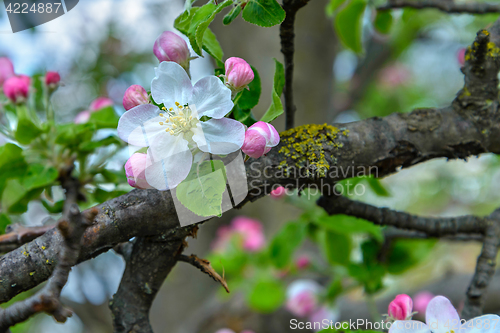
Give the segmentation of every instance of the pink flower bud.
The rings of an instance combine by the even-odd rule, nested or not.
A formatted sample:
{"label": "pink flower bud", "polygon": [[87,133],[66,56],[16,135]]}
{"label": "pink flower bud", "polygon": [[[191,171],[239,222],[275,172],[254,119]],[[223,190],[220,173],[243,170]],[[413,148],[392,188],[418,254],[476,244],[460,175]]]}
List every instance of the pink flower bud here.
{"label": "pink flower bud", "polygon": [[466,48],[462,48],[458,50],[457,55],[457,59],[460,65],[463,66],[465,64],[465,60]]}
{"label": "pink flower bud", "polygon": [[147,183],[145,174],[147,163],[147,158],[148,160],[147,154],[139,153],[134,153],[125,164],[125,170],[128,182],[130,186],[140,189],[146,189],[153,188]]}
{"label": "pink flower bud", "polygon": [[30,80],[27,76],[19,77],[14,76],[9,78],[4,82],[3,89],[4,93],[12,102],[17,103],[22,103],[27,99],[29,90],[29,82]]}
{"label": "pink flower bud", "polygon": [[76,116],[74,121],[76,125],[77,124],[86,123],[90,118],[90,111],[86,110],[81,112]]}
{"label": "pink flower bud", "polygon": [[112,100],[106,97],[99,97],[93,101],[90,105],[89,110],[92,112],[94,112],[106,107],[111,106],[114,104]]}
{"label": "pink flower bud", "polygon": [[414,301],[414,310],[418,312],[420,314],[425,314],[427,306],[432,299],[433,299],[435,295],[430,292],[426,291],[423,291],[418,293],[413,297]]}
{"label": "pink flower bud", "polygon": [[275,128],[271,125],[262,121],[258,121],[258,122],[249,127],[245,134],[244,144],[241,149],[244,153],[253,158],[257,158],[269,152],[271,148],[276,146],[279,143],[280,139],[279,135]]}
{"label": "pink flower bud", "polygon": [[307,268],[310,264],[311,263],[310,258],[306,255],[301,255],[296,261],[296,265],[298,269],[302,269]]}
{"label": "pink flower bud", "polygon": [[12,63],[10,59],[6,57],[0,57],[0,86],[9,78],[13,76],[14,76],[14,68]]}
{"label": "pink flower bud", "polygon": [[123,105],[126,111],[136,106],[149,103],[149,99],[148,95],[146,91],[142,86],[138,85],[131,85],[126,91],[123,98]]}
{"label": "pink flower bud", "polygon": [[253,81],[254,77],[253,71],[248,63],[244,60],[236,57],[232,57],[227,59],[225,63],[225,82],[228,87],[235,93],[240,91],[247,87],[249,83]]}
{"label": "pink flower bud", "polygon": [[270,196],[277,199],[282,197],[286,195],[286,190],[283,186],[279,186],[270,192]]}
{"label": "pink flower bud", "polygon": [[46,73],[45,78],[45,83],[48,87],[53,89],[54,88],[59,84],[61,78],[58,72],[56,72],[50,71]]}
{"label": "pink flower bud", "polygon": [[178,63],[182,67],[187,70],[189,69],[190,53],[187,43],[181,37],[174,33],[169,31],[164,31],[156,40],[153,48],[153,52],[160,62],[166,61],[170,61]]}
{"label": "pink flower bud", "polygon": [[413,306],[413,302],[410,296],[404,294],[400,294],[402,295],[397,295],[395,299],[389,304],[388,311],[389,318],[395,320],[409,320],[412,316]]}
{"label": "pink flower bud", "polygon": [[232,330],[227,328],[222,328],[224,329],[220,329],[215,332],[216,333],[236,333]]}

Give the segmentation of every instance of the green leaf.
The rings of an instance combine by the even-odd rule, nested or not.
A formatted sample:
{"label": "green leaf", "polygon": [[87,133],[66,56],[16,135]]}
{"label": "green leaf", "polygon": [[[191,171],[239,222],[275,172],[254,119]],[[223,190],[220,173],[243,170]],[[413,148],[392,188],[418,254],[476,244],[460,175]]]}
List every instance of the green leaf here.
{"label": "green leaf", "polygon": [[205,217],[218,215],[222,214],[222,195],[226,189],[226,184],[225,167],[222,161],[217,160],[211,161],[204,161],[200,164],[194,163],[187,178],[178,185],[176,189],[176,195],[179,201],[187,208],[196,214]]}
{"label": "green leaf", "polygon": [[18,122],[16,131],[14,136],[17,141],[21,144],[25,145],[29,144],[40,135],[42,131],[31,119],[27,114],[28,110],[24,110],[24,112],[18,112]]}
{"label": "green leaf", "polygon": [[0,196],[4,188],[6,181],[11,178],[18,178],[23,177],[26,172],[28,166],[23,156],[23,149],[16,145],[11,143],[8,143],[0,147]]}
{"label": "green leaf", "polygon": [[260,76],[257,70],[251,65],[254,75],[254,79],[248,86],[249,90],[245,89],[240,93],[238,95],[235,100],[235,104],[237,104],[243,110],[247,109],[249,110],[253,108],[257,105],[260,98],[261,92],[261,81]]}
{"label": "green leaf", "polygon": [[175,19],[174,24],[174,28],[175,28],[188,37],[188,33],[191,21],[194,15],[198,10],[201,7],[195,7],[193,8],[189,8],[191,9],[185,11]]}
{"label": "green leaf", "polygon": [[381,242],[383,241],[383,237],[381,227],[375,225],[365,220],[356,218],[351,216],[343,215],[342,214],[329,216],[325,214],[320,214],[322,215],[313,220],[313,223],[334,232],[345,234],[359,234],[366,233],[371,235]]}
{"label": "green leaf", "polygon": [[320,240],[323,251],[325,253],[326,257],[330,264],[335,265],[345,265],[349,264],[350,260],[350,255],[352,246],[350,237],[344,234],[337,233],[327,230],[325,230]]}
{"label": "green leaf", "polygon": [[374,21],[374,26],[377,31],[383,34],[387,34],[389,33],[392,26],[393,19],[391,10],[385,10],[383,11],[377,11],[377,14]]}
{"label": "green leaf", "polygon": [[106,191],[100,188],[97,188],[93,194],[94,197],[97,202],[102,203],[106,201],[117,197],[127,193],[127,191],[116,190],[112,191]]}
{"label": "green leaf", "polygon": [[280,4],[275,0],[249,0],[246,4],[243,10],[242,16],[244,20],[250,23],[263,27],[271,27],[278,24],[282,23],[284,21],[286,14]]}
{"label": "green leaf", "polygon": [[233,9],[223,18],[223,24],[225,25],[229,25],[233,20],[237,18],[241,11],[241,5],[235,5]]}
{"label": "green leaf", "polygon": [[386,197],[390,197],[391,195],[387,189],[382,184],[379,179],[371,177],[368,177],[367,180],[368,184],[373,191],[379,196]]}
{"label": "green leaf", "polygon": [[327,289],[327,292],[326,297],[329,302],[334,301],[343,291],[342,280],[339,278],[335,278],[330,284]]}
{"label": "green leaf", "polygon": [[361,53],[363,51],[362,42],[362,20],[366,5],[365,0],[353,0],[345,7],[339,11],[335,19],[335,29],[343,44],[348,48],[357,53]]}
{"label": "green leaf", "polygon": [[203,49],[211,56],[216,60],[217,66],[222,67],[225,65],[222,61],[223,55],[223,51],[214,33],[208,28],[207,28],[204,35],[203,40]]}
{"label": "green leaf", "polygon": [[128,180],[127,179],[124,168],[118,171],[105,169],[99,170],[99,172],[102,176],[103,176],[104,180],[112,183],[118,184],[116,183],[124,183]]}
{"label": "green leaf", "polygon": [[54,168],[49,166],[45,166],[40,164],[31,164],[26,175],[23,181],[23,185],[27,190],[31,190],[37,188],[45,187],[53,184],[57,180],[58,176],[58,171]]}
{"label": "green leaf", "polygon": [[271,105],[267,111],[261,119],[261,121],[268,122],[268,123],[272,121],[282,114],[284,111],[280,96],[282,94],[285,82],[285,74],[283,65],[277,60],[275,59],[275,71],[272,96],[272,101]]}
{"label": "green leaf", "polygon": [[401,274],[422,261],[429,255],[436,242],[435,240],[404,239],[406,240],[397,240],[392,246],[391,251],[388,256],[388,260],[387,269],[390,274]]}
{"label": "green leaf", "polygon": [[264,313],[270,313],[278,309],[282,304],[285,299],[285,290],[283,285],[278,281],[267,278],[260,278],[255,284],[250,292],[247,296],[247,300],[250,307],[259,312]]}
{"label": "green leaf", "polygon": [[[216,6],[212,10],[211,14],[202,22],[196,27],[195,37],[195,41],[196,45],[192,45],[195,52],[202,56],[201,50],[203,47],[204,35],[210,24],[218,13],[223,9],[228,6],[232,4],[232,0],[225,0],[224,2],[220,3]],[[212,4],[207,4],[202,7],[197,13],[197,14],[201,12],[204,7],[211,5]],[[193,22],[190,28],[190,30],[193,26]],[[191,37],[190,40],[191,42]]]}
{"label": "green leaf", "polygon": [[44,200],[41,200],[42,204],[47,210],[50,213],[55,214],[60,213],[63,211],[64,205],[64,200],[62,200],[58,201],[53,204],[51,204],[48,202]]}
{"label": "green leaf", "polygon": [[8,225],[13,224],[8,215],[1,213],[0,213],[0,234],[4,234],[5,233],[5,229]]}
{"label": "green leaf", "polygon": [[21,200],[28,192],[26,188],[21,184],[20,180],[16,179],[11,179],[6,182],[6,185],[3,192],[1,201],[2,209],[9,212],[13,212],[11,208]]}
{"label": "green leaf", "polygon": [[78,147],[81,143],[90,141],[93,135],[96,128],[96,123],[85,123],[83,124],[69,124],[61,125],[57,126],[57,130],[56,143],[69,147]]}
{"label": "green leaf", "polygon": [[108,128],[116,129],[118,125],[119,118],[112,106],[108,106],[95,112],[92,112],[88,123],[94,123],[97,129]]}
{"label": "green leaf", "polygon": [[247,126],[249,126],[253,125],[257,121],[254,117],[251,110],[248,109],[244,110],[237,106],[239,105],[235,105],[232,111],[234,118],[242,123]]}
{"label": "green leaf", "polygon": [[381,265],[371,267],[367,267],[361,264],[350,264],[348,267],[348,271],[349,275],[358,281],[363,284],[366,293],[373,294],[379,291],[383,288],[383,278],[385,275],[385,268]]}
{"label": "green leaf", "polygon": [[326,12],[327,16],[333,16],[335,12],[345,1],[346,0],[330,0],[326,8]]}
{"label": "green leaf", "polygon": [[271,243],[269,252],[272,263],[278,268],[284,268],[289,264],[295,251],[303,241],[306,235],[306,224],[302,223],[292,222],[285,225],[274,238]]}
{"label": "green leaf", "polygon": [[98,141],[82,142],[79,146],[79,150],[83,152],[91,152],[98,148],[105,146],[108,146],[113,144],[120,145],[123,143],[116,135],[111,135],[107,137]]}

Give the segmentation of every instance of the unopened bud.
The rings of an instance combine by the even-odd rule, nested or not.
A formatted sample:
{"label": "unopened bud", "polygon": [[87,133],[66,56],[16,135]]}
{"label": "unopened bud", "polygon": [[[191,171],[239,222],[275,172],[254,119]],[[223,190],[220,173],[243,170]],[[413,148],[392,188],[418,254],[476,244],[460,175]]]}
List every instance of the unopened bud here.
{"label": "unopened bud", "polygon": [[160,62],[167,61],[175,62],[181,66],[187,71],[189,70],[190,52],[187,43],[181,37],[174,33],[169,31],[165,31],[157,38],[154,44],[153,52]]}
{"label": "unopened bud", "polygon": [[3,89],[4,93],[12,102],[17,103],[22,103],[28,98],[30,78],[25,76],[21,77],[14,76],[9,78],[4,82]]}
{"label": "unopened bud", "polygon": [[52,89],[56,88],[59,84],[61,78],[58,72],[54,72],[50,71],[46,73],[45,78],[45,82],[46,86]]}
{"label": "unopened bud", "polygon": [[114,104],[112,100],[106,97],[99,97],[96,99],[90,104],[89,109],[92,112],[94,112],[106,107],[111,106]]}
{"label": "unopened bud", "polygon": [[413,302],[410,296],[404,294],[400,294],[402,295],[397,295],[395,299],[389,304],[388,311],[388,318],[394,320],[410,320],[413,314]]}
{"label": "unopened bud", "polygon": [[123,105],[124,107],[127,111],[131,109],[136,106],[149,103],[149,99],[148,95],[146,91],[142,86],[138,85],[131,85],[126,91],[123,98]]}
{"label": "unopened bud", "polygon": [[254,74],[249,64],[245,60],[236,57],[232,57],[227,59],[225,63],[225,83],[233,92],[233,97],[239,92],[246,88],[248,84],[252,82],[254,78]]}
{"label": "unopened bud", "polygon": [[244,144],[241,149],[246,154],[251,157],[256,158],[260,157],[270,151],[270,149],[278,144],[280,140],[279,134],[273,126],[265,122],[259,121],[258,122],[249,127],[245,134]]}
{"label": "unopened bud", "polygon": [[145,173],[147,165],[147,158],[148,160],[147,154],[139,153],[134,153],[125,164],[125,170],[128,182],[130,186],[140,189],[147,189],[152,188],[146,180],[146,175]]}

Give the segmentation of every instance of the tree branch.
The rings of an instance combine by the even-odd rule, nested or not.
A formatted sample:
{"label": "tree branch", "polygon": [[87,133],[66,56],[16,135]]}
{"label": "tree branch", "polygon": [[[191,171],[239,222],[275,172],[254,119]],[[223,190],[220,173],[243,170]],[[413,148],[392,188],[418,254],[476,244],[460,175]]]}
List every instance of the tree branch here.
{"label": "tree branch", "polygon": [[26,227],[20,224],[16,223],[8,226],[7,234],[0,235],[0,253],[8,252],[42,235],[46,232],[54,227],[54,225],[49,225],[30,227]]}
{"label": "tree branch", "polygon": [[[66,191],[66,200],[64,210],[63,218],[58,222],[57,227],[63,238],[57,265],[54,270],[51,278],[44,288],[28,299],[16,303],[4,310],[0,310],[0,332],[8,332],[10,327],[26,320],[30,317],[39,312],[46,312],[50,314],[59,322],[65,322],[72,314],[71,310],[63,307],[60,301],[60,294],[62,289],[66,283],[72,266],[76,264],[81,247],[81,240],[85,230],[98,213],[97,209],[94,208],[81,214],[76,203],[79,191],[79,185],[77,180],[71,178],[68,173],[68,178],[63,179],[62,184]],[[29,276],[36,274],[36,271],[32,271]]]}
{"label": "tree branch", "polygon": [[367,220],[375,224],[385,226],[390,226],[402,229],[422,232],[429,236],[435,237],[439,237],[462,234],[480,234],[486,231],[490,222],[488,218],[477,217],[468,215],[457,217],[422,217],[392,210],[387,208],[381,208],[357,201],[339,195],[337,196],[323,196],[319,199],[317,204],[324,209],[330,215],[343,214]]}
{"label": "tree branch", "polygon": [[223,276],[221,277],[213,268],[209,260],[199,258],[193,254],[189,256],[183,255],[179,256],[179,260],[190,264],[197,268],[204,273],[210,276],[214,281],[219,282],[223,286],[227,293],[231,293]]}
{"label": "tree branch", "polygon": [[149,312],[154,299],[163,282],[178,260],[178,256],[184,248],[184,240],[189,234],[193,227],[183,229],[179,229],[169,235],[136,238],[133,242],[132,250],[126,258],[126,267],[119,287],[110,304],[110,308],[113,314],[114,333],[120,333],[132,332],[139,333],[153,333],[149,320]]}
{"label": "tree branch", "polygon": [[475,273],[467,291],[467,297],[462,315],[463,318],[468,320],[481,315],[484,303],[483,297],[495,273],[496,260],[500,243],[500,210],[498,210],[490,216],[489,224],[486,230],[482,251],[478,258]]}
{"label": "tree branch", "polygon": [[293,100],[293,91],[294,51],[294,41],[295,35],[294,30],[295,16],[298,10],[307,4],[311,0],[283,0],[283,4],[282,6],[286,13],[286,16],[280,27],[281,51],[284,55],[285,79],[284,93],[285,97],[286,130],[294,127],[294,114],[296,110]]}
{"label": "tree branch", "polygon": [[496,13],[500,12],[500,4],[494,3],[471,2],[457,3],[452,0],[390,0],[388,3],[377,8],[379,10],[385,10],[399,8],[406,8],[404,7],[419,9],[433,8],[448,13],[458,13],[481,14]]}

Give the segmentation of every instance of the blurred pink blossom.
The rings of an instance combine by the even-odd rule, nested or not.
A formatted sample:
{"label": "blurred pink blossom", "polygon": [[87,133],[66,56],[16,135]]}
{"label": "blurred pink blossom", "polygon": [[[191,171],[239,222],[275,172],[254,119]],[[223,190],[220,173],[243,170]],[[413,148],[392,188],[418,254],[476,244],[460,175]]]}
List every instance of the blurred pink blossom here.
{"label": "blurred pink blossom", "polygon": [[48,71],[45,76],[45,83],[48,87],[53,89],[54,88],[59,84],[61,78],[60,77],[59,73],[54,71]]}
{"label": "blurred pink blossom", "polygon": [[97,111],[101,109],[106,107],[111,106],[114,104],[112,100],[110,98],[104,97],[99,97],[93,101],[90,105],[89,110],[92,111]]}
{"label": "blurred pink blossom", "polygon": [[12,76],[5,81],[3,87],[3,91],[6,96],[14,103],[22,103],[27,99],[29,91],[29,85],[30,79],[24,76],[22,77]]}
{"label": "blurred pink blossom", "polygon": [[298,269],[303,269],[309,266],[311,262],[310,257],[306,255],[302,255],[298,257],[296,261],[296,265]]}
{"label": "blurred pink blossom", "polygon": [[216,333],[236,333],[232,330],[227,328],[222,328],[224,329],[220,329],[215,332]]}
{"label": "blurred pink blossom", "polygon": [[10,59],[6,57],[0,57],[0,86],[2,86],[5,81],[9,78],[13,76],[14,76],[14,68],[12,63]]}
{"label": "blurred pink blossom", "polygon": [[[320,328],[324,320],[326,320],[329,322],[337,322],[340,318],[340,312],[338,308],[334,308],[325,306],[322,306],[311,314],[309,317],[309,321],[313,323],[319,323]],[[313,328],[319,325],[314,326],[313,324]]]}
{"label": "blurred pink blossom", "polygon": [[260,251],[265,245],[265,238],[261,222],[244,216],[239,216],[234,218],[229,226],[222,226],[217,231],[217,237],[213,244],[213,250],[221,252],[228,249],[231,243],[231,240],[235,238],[239,238],[243,249],[252,252]]}
{"label": "blurred pink blossom", "polygon": [[465,60],[466,48],[462,48],[458,50],[457,55],[457,60],[462,67],[465,63]]}
{"label": "blurred pink blossom", "polygon": [[414,310],[423,315],[425,313],[427,306],[432,299],[433,299],[435,295],[428,291],[424,291],[417,293],[413,298]]}
{"label": "blurred pink blossom", "polygon": [[283,186],[279,186],[270,192],[270,196],[277,199],[282,197],[286,195],[286,190]]}
{"label": "blurred pink blossom", "polygon": [[323,287],[313,280],[305,279],[301,279],[293,282],[287,287],[287,294],[286,309],[296,316],[303,317],[311,315],[319,309],[318,296],[323,290]]}
{"label": "blurred pink blossom", "polygon": [[382,69],[379,74],[379,80],[380,84],[389,88],[393,88],[399,86],[407,84],[411,78],[411,73],[407,67],[400,63],[396,63],[388,66]]}
{"label": "blurred pink blossom", "polygon": [[82,111],[76,116],[74,121],[76,125],[77,124],[86,123],[90,118],[90,111],[86,110],[84,111]]}

